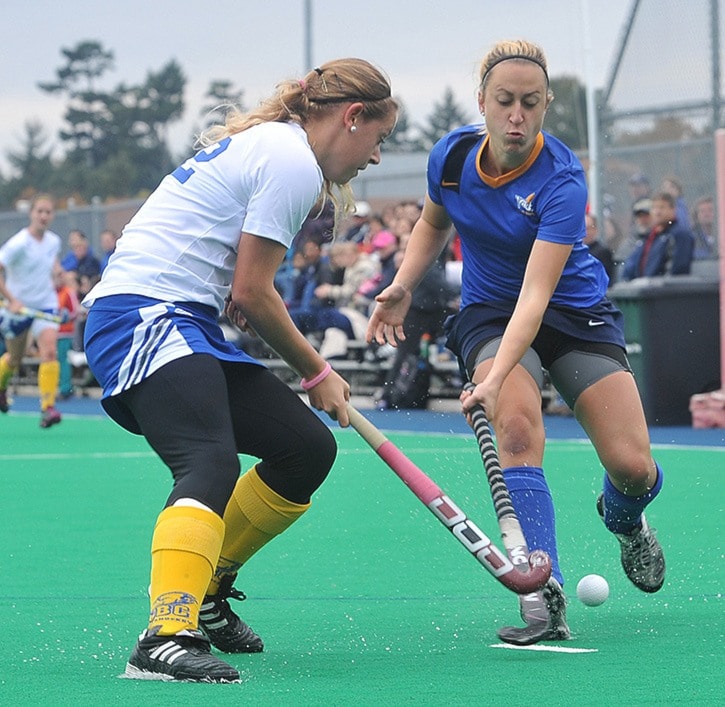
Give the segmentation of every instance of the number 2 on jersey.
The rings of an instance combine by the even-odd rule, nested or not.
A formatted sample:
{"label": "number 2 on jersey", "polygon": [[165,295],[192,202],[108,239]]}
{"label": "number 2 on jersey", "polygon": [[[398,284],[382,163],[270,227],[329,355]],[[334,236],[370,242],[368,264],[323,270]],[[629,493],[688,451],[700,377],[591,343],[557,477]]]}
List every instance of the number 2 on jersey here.
{"label": "number 2 on jersey", "polygon": [[[226,137],[220,141],[208,152],[204,150],[197,153],[194,157],[187,161],[187,163],[191,161],[198,163],[209,162],[227,149],[231,141],[231,137]],[[195,171],[193,167],[185,167],[181,165],[170,174],[182,184],[183,184],[193,175]]]}

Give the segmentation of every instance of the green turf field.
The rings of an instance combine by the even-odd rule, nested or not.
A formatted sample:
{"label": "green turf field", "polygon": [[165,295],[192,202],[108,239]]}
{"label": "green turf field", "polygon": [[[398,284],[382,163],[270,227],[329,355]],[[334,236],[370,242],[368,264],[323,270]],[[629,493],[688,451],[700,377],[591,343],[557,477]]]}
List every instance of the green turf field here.
{"label": "green turf field", "polygon": [[[265,639],[265,653],[226,658],[243,672],[242,685],[165,684],[118,679],[147,614],[148,550],[152,526],[169,489],[169,477],[145,443],[102,418],[66,416],[62,425],[46,431],[37,429],[37,415],[12,414],[0,417],[0,547],[1,705],[403,705],[408,704],[507,705],[712,705],[725,703],[723,632],[723,505],[725,448],[659,447],[656,454],[666,472],[666,490],[647,513],[665,548],[669,576],[662,591],[649,597],[630,585],[619,567],[617,540],[607,534],[593,508],[602,475],[591,448],[583,442],[553,441],[548,445],[547,471],[557,506],[560,549],[570,602],[568,617],[575,639],[540,651],[501,648],[494,629],[517,620],[516,599],[489,576],[351,430],[336,431],[341,451],[332,475],[318,493],[311,509],[293,528],[250,561],[238,584],[250,598],[235,608]],[[499,540],[474,438],[451,435],[390,433],[390,438],[438,483],[495,541]],[[583,607],[573,595],[578,578],[596,571],[610,581],[610,600],[598,608]]]}

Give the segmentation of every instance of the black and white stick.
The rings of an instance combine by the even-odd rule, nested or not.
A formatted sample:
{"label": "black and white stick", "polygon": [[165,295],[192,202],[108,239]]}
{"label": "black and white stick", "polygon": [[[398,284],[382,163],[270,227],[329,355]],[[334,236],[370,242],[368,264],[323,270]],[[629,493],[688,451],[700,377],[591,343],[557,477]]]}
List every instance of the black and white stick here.
{"label": "black and white stick", "polygon": [[[530,556],[524,535],[502,472],[497,451],[486,414],[482,406],[476,404],[469,413],[472,425],[480,450],[504,547],[511,562],[520,572],[527,573],[534,557],[543,555],[550,567],[550,559],[547,554],[540,550],[533,551]],[[464,385],[464,390],[471,392],[476,386],[469,382]]]}

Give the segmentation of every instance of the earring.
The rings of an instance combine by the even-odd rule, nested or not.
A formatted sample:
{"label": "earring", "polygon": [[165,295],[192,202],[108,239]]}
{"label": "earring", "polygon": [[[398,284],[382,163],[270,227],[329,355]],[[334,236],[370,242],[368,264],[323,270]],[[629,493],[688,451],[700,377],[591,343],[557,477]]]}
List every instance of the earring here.
{"label": "earring", "polygon": [[357,131],[357,127],[353,124],[350,128],[350,132],[353,133],[355,133]]}

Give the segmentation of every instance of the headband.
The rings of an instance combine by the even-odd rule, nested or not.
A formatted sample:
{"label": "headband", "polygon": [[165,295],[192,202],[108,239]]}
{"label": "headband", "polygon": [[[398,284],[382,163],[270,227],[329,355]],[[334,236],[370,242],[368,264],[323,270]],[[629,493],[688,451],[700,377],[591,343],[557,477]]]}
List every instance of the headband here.
{"label": "headband", "polygon": [[547,88],[549,85],[549,78],[547,70],[544,64],[539,60],[526,55],[518,54],[504,56],[499,58],[490,65],[484,74],[481,81],[481,85],[483,85],[492,69],[497,65],[505,61],[513,59],[522,59],[533,63],[540,67],[544,73],[546,78]]}
{"label": "headband", "polygon": [[390,98],[390,94],[376,97],[356,96],[334,97],[312,98],[309,99],[311,103],[322,104],[326,104],[361,101],[362,102],[369,102],[382,101]]}

